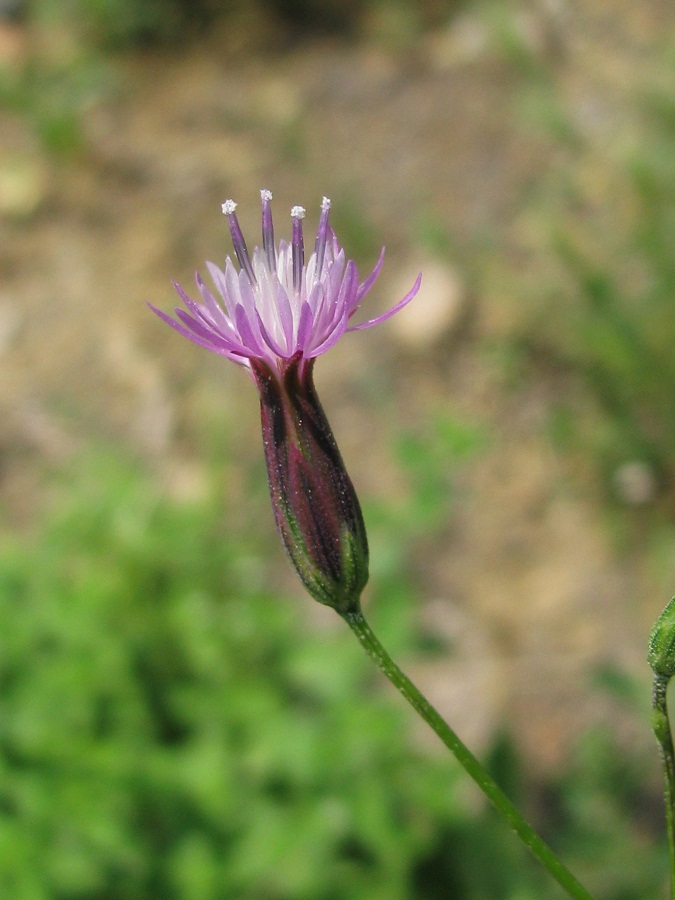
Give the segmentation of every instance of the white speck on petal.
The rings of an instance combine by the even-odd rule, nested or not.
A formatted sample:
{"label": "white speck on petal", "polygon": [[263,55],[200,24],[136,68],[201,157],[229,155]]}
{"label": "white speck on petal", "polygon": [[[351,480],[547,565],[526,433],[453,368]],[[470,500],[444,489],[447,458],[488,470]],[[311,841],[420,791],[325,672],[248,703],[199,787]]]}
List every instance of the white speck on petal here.
{"label": "white speck on petal", "polygon": [[227,199],[222,205],[222,210],[223,214],[228,215],[232,214],[236,210],[237,204],[233,199]]}

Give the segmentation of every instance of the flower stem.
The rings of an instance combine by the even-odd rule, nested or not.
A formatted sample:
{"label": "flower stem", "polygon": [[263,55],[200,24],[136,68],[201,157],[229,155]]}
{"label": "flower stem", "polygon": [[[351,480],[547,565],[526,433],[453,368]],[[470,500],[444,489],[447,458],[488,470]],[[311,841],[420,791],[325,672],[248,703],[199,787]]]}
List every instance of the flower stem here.
{"label": "flower stem", "polygon": [[[371,658],[413,708],[436,733],[464,769],[480,788],[488,799],[521,839],[525,845],[544,866],[570,897],[580,900],[593,900],[592,896],[558,859],[552,850],[524,819],[520,813],[481,764],[434,708],[401,670],[391,658],[371,629],[361,611],[357,610],[344,614],[344,618]],[[671,787],[670,800],[672,800],[672,774],[674,770],[671,764]],[[672,802],[668,805],[672,812]]]}
{"label": "flower stem", "polygon": [[653,716],[652,721],[653,729],[661,750],[664,770],[667,831],[668,836],[671,882],[671,888],[670,892],[671,900],[675,900],[675,754],[667,704],[667,689],[670,679],[670,675],[655,674],[653,690]]}

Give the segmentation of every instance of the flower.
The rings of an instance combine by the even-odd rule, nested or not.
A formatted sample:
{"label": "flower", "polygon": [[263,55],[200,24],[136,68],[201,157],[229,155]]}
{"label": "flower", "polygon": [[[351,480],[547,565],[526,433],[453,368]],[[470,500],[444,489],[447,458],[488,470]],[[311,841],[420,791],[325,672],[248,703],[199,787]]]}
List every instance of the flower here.
{"label": "flower", "polygon": [[227,257],[224,271],[212,263],[206,264],[222,304],[197,274],[197,284],[203,303],[193,301],[178,283],[173,285],[188,311],[176,308],[176,319],[149,304],[156,314],[186,338],[251,370],[254,359],[264,363],[273,371],[282,372],[292,359],[299,357],[303,365],[327,351],[347,332],[368,328],[385,320],[403,308],[419,291],[421,274],[406,296],[385,313],[360,324],[352,325],[350,321],[381,272],[384,250],[369,276],[359,284],[357,267],[353,260],[348,261],[329,223],[330,200],[324,196],[314,249],[309,259],[305,264],[302,221],[306,209],[297,205],[290,210],[293,221],[291,243],[282,240],[276,249],[270,204],[272,193],[265,189],[261,192],[262,208],[262,248],[256,247],[250,256],[236,216],[236,203],[228,199],[221,205],[230,227],[235,254],[241,270]]}
{"label": "flower", "polygon": [[229,199],[223,204],[240,270],[227,257],[224,271],[211,263],[207,264],[222,306],[197,274],[197,285],[204,303],[193,302],[178,284],[174,285],[187,310],[176,308],[177,320],[149,304],[156,314],[186,338],[247,368],[259,390],[263,439],[272,506],[281,540],[301,580],[314,598],[345,616],[359,610],[360,595],[368,579],[368,543],[360,504],[313,384],[314,360],[335,344],[344,333],[377,325],[404,307],[419,291],[421,274],[405,297],[384,314],[356,326],[349,323],[381,271],[384,250],[370,275],[359,284],[356,263],[347,260],[328,222],[331,201],[324,197],[313,253],[305,264],[302,222],[306,210],[297,206],[292,209],[292,243],[281,241],[275,247],[269,191],[262,190],[262,249],[256,247],[250,257],[235,214],[236,203]]}

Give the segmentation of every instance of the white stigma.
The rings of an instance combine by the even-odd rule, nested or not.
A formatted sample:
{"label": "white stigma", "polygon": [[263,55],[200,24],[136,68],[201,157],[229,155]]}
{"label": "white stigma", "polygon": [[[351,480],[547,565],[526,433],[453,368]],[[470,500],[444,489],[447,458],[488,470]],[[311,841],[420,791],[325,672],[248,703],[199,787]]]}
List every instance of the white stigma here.
{"label": "white stigma", "polygon": [[233,199],[227,199],[221,206],[223,214],[227,216],[232,214],[236,210],[237,204]]}
{"label": "white stigma", "polygon": [[262,189],[260,192],[261,198],[264,201],[271,201],[273,198],[272,192],[270,190],[266,189]]}
{"label": "white stigma", "polygon": [[294,206],[291,210],[291,217],[301,219],[305,217],[306,213],[306,209],[301,206]]}
{"label": "white stigma", "polygon": [[321,209],[325,211],[331,208],[331,200],[325,196],[322,198]]}

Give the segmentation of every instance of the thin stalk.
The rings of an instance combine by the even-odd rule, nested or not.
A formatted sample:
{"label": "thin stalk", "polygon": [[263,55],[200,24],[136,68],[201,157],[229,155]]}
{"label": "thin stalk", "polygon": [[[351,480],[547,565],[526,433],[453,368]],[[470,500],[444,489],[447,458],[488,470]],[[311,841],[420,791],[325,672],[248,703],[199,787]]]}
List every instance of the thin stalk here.
{"label": "thin stalk", "polygon": [[560,861],[552,850],[527,822],[486,770],[435,709],[401,670],[391,658],[371,629],[360,610],[344,614],[344,618],[370,657],[413,708],[434,731],[452,753],[460,764],[527,847],[549,872],[570,897],[580,900],[593,900],[592,896]]}
{"label": "thin stalk", "polygon": [[675,900],[675,755],[667,703],[667,689],[671,676],[655,673],[653,691],[653,716],[652,723],[654,732],[661,751],[664,771],[667,832],[668,837],[671,883],[670,895],[671,900]]}

